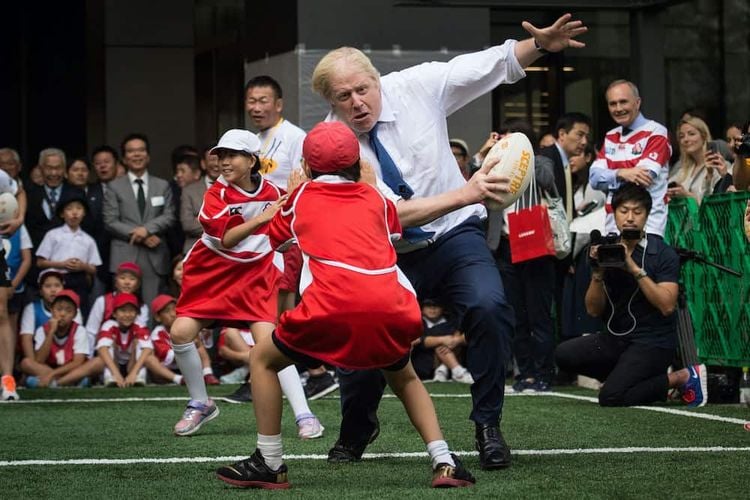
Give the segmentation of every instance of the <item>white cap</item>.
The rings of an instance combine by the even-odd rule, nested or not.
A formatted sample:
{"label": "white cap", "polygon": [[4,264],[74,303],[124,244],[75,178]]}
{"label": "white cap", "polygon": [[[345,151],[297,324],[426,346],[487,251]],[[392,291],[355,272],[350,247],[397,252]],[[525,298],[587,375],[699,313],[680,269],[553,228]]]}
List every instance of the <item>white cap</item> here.
{"label": "white cap", "polygon": [[224,133],[216,146],[211,149],[210,154],[215,154],[217,149],[226,149],[243,152],[251,154],[259,154],[261,147],[260,139],[254,134],[246,130],[238,129],[231,129]]}

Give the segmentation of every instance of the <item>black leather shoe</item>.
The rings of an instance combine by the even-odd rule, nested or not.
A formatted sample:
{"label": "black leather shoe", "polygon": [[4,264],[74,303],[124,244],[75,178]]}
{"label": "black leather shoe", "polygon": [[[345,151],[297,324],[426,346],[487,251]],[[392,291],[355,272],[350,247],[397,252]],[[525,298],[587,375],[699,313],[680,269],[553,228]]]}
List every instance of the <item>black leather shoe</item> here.
{"label": "black leather shoe", "polygon": [[344,463],[360,461],[365,449],[367,445],[371,444],[379,435],[380,431],[379,421],[376,418],[376,425],[367,442],[360,445],[351,445],[342,443],[340,439],[336,441],[333,447],[329,451],[327,461],[330,463]]}
{"label": "black leather shoe", "polygon": [[506,468],[511,465],[511,455],[510,450],[503,437],[498,425],[476,425],[476,448],[479,452],[480,462],[481,468],[485,470],[492,470]]}

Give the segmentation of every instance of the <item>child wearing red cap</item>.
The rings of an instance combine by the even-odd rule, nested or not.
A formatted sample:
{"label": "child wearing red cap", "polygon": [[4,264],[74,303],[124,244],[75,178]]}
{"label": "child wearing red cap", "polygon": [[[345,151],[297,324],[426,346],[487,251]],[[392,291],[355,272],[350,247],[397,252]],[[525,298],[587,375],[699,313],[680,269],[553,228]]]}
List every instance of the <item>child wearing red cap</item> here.
{"label": "child wearing red cap", "polygon": [[112,319],[105,321],[97,337],[96,356],[58,380],[59,385],[69,385],[77,382],[83,378],[98,375],[103,372],[105,385],[110,386],[126,387],[136,385],[145,385],[146,377],[145,360],[154,352],[148,329],[137,324],[136,320],[139,310],[139,300],[135,295],[128,293],[120,293],[114,297]]}
{"label": "child wearing red cap", "polygon": [[34,357],[25,357],[20,364],[21,370],[28,375],[26,382],[27,387],[44,387],[56,385],[55,380],[65,375],[84,363],[88,355],[88,342],[85,329],[75,321],[81,301],[73,290],[60,290],[52,301],[51,310],[52,315],[49,321],[37,328],[34,337]]}
{"label": "child wearing red cap", "polygon": [[[188,389],[190,400],[182,416],[173,429],[177,436],[190,435],[198,431],[202,424],[218,416],[218,407],[209,399],[201,372],[199,355],[194,342],[201,330],[219,321],[244,327],[248,324],[256,342],[261,338],[270,338],[277,318],[278,283],[283,262],[280,254],[273,252],[268,235],[268,222],[281,207],[286,199],[283,191],[260,176],[259,150],[261,146],[258,137],[245,130],[233,129],[226,132],[211,151],[219,157],[222,174],[206,192],[199,217],[204,233],[190,250],[184,261],[182,291],[177,304],[177,317],[170,331],[176,360]],[[280,376],[300,430],[300,437],[313,438],[322,436],[323,429],[318,419],[309,411],[297,370],[293,367]]]}
{"label": "child wearing red cap", "polygon": [[[138,264],[126,261],[119,264],[116,270],[114,280],[114,291],[107,293],[98,297],[93,304],[86,323],[86,328],[89,340],[90,356],[94,355],[96,340],[104,322],[112,318],[114,299],[119,293],[131,293],[140,300],[140,291],[142,271]],[[149,318],[149,310],[147,304],[141,304],[135,323],[143,327],[147,327]]]}
{"label": "child wearing red cap", "polygon": [[[175,359],[174,352],[170,338],[169,331],[176,318],[176,299],[170,295],[160,294],[151,302],[150,309],[157,324],[151,331],[151,340],[154,346],[154,355],[146,359],[145,367],[156,381],[169,381],[175,384],[182,384],[183,376],[174,371],[178,369]],[[202,343],[198,342],[197,345],[203,367],[204,379],[208,385],[218,385],[219,381],[213,374],[210,357]]]}
{"label": "child wearing red cap", "polygon": [[400,236],[401,230],[395,206],[373,186],[360,182],[359,144],[351,129],[338,122],[316,124],[302,144],[306,172],[313,180],[294,189],[286,204],[270,223],[270,242],[275,248],[295,237],[303,254],[303,279],[300,285],[301,301],[297,307],[282,314],[277,328],[270,338],[259,339],[251,355],[254,407],[258,431],[257,448],[251,457],[216,471],[219,478],[235,486],[275,489],[288,488],[287,467],[282,461],[281,420],[281,395],[275,372],[295,362],[315,366],[315,361],[350,369],[383,368],[387,381],[402,402],[411,420],[425,442],[433,464],[433,487],[472,486],[474,478],[450,451],[443,437],[431,399],[415,372],[409,358],[410,346],[422,333],[421,313],[413,288],[398,267],[392,241]]}

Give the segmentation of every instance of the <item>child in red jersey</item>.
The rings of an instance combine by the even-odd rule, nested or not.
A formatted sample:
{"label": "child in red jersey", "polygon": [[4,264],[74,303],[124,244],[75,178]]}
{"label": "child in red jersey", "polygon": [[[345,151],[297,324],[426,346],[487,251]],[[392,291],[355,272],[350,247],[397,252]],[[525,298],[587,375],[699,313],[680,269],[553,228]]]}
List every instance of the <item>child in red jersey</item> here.
{"label": "child in red jersey", "polygon": [[303,277],[300,285],[301,301],[297,307],[283,313],[271,338],[259,339],[251,353],[251,371],[254,405],[258,431],[258,447],[251,457],[216,471],[219,478],[235,486],[277,489],[289,487],[286,465],[282,463],[281,418],[281,395],[275,373],[296,361],[313,367],[322,362],[350,369],[383,368],[387,381],[404,405],[411,420],[425,442],[433,463],[433,487],[471,486],[475,480],[450,451],[442,435],[432,401],[409,361],[410,346],[422,333],[421,313],[413,289],[397,265],[392,240],[400,237],[401,229],[395,205],[371,185],[360,182],[359,143],[351,130],[340,122],[320,123],[306,136],[303,147],[306,173],[314,179],[297,187],[270,225],[271,244],[276,247],[295,237],[303,255]]}
{"label": "child in red jersey", "polygon": [[[222,174],[206,192],[199,216],[204,232],[184,259],[182,289],[177,304],[177,317],[170,331],[176,360],[188,389],[190,399],[182,417],[174,427],[174,433],[180,437],[193,434],[206,422],[218,416],[218,407],[209,399],[201,373],[200,359],[194,342],[201,330],[218,322],[244,326],[249,324],[255,340],[265,337],[270,338],[277,316],[278,283],[283,265],[281,256],[273,251],[268,235],[268,223],[286,199],[282,190],[260,176],[258,154],[261,146],[258,137],[245,130],[234,129],[226,132],[212,152],[219,157]],[[293,390],[287,394],[294,410],[302,438],[321,437],[323,429],[316,417],[309,412],[297,371],[293,369],[285,374]]]}
{"label": "child in red jersey", "polygon": [[128,293],[120,293],[114,297],[112,319],[105,321],[100,330],[96,344],[97,356],[58,380],[59,385],[68,385],[76,383],[84,377],[97,375],[103,372],[105,385],[123,387],[138,385],[145,385],[146,377],[145,360],[154,352],[148,329],[137,324],[136,320],[139,310],[139,301],[135,295]]}
{"label": "child in red jersey", "polygon": [[38,327],[34,335],[34,355],[23,359],[21,363],[21,370],[29,375],[26,381],[26,387],[45,387],[56,384],[55,379],[60,378],[85,362],[88,354],[88,342],[85,328],[78,324],[75,319],[80,303],[78,295],[73,290],[61,290],[52,301],[51,310],[52,315],[49,321],[43,325]]}

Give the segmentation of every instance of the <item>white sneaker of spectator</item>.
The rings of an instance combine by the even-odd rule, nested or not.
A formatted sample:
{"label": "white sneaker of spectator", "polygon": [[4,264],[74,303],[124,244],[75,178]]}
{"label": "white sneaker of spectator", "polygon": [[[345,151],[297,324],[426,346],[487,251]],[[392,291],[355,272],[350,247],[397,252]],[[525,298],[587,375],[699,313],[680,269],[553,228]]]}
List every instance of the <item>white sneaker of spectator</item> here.
{"label": "white sneaker of spectator", "polygon": [[433,381],[438,382],[447,382],[449,377],[449,371],[446,365],[442,364],[436,368],[434,375]]}
{"label": "white sneaker of spectator", "polygon": [[236,369],[220,377],[220,382],[223,384],[232,384],[243,383],[246,381],[248,374],[248,370],[247,366],[241,366]]}
{"label": "white sneaker of spectator", "polygon": [[458,365],[451,370],[452,379],[453,381],[465,384],[473,384],[474,382],[473,378],[467,369],[460,365]]}

